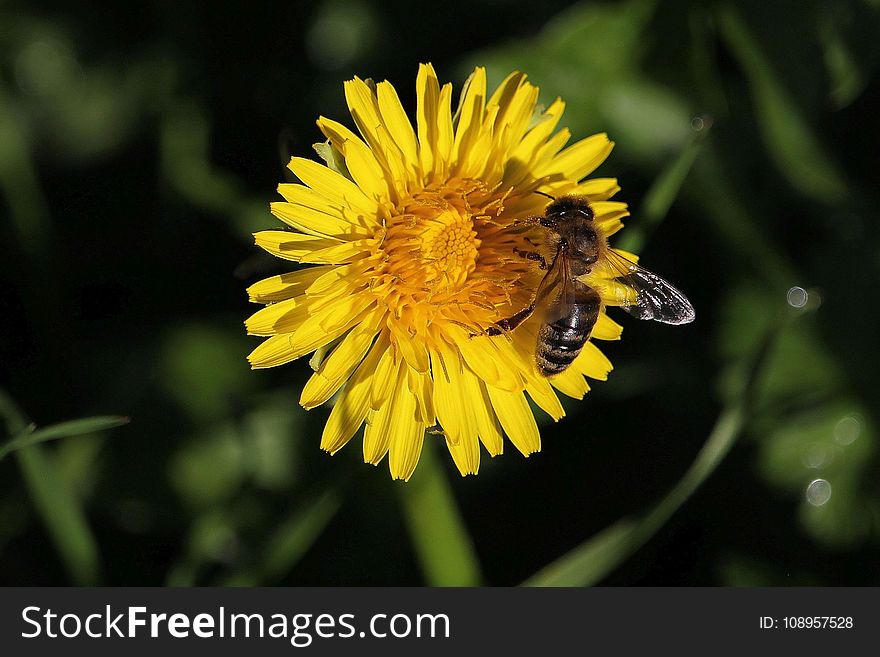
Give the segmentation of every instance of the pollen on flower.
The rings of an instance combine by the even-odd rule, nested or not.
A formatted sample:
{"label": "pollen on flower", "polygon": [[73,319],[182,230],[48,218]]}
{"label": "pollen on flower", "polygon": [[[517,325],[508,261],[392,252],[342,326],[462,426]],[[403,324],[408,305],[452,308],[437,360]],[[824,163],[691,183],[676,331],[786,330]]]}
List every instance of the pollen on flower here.
{"label": "pollen on flower", "polygon": [[[538,89],[520,73],[511,73],[492,94],[487,93],[485,70],[477,67],[463,90],[459,111],[451,112],[452,85],[440,85],[432,66],[421,65],[417,81],[417,122],[413,127],[392,85],[355,79],[345,83],[345,95],[360,136],[338,122],[322,117],[317,124],[330,143],[320,149],[330,167],[302,158],[293,158],[289,167],[303,184],[284,184],[279,189],[287,202],[272,204],[272,212],[294,230],[257,232],[257,244],[276,256],[313,265],[255,283],[248,289],[252,301],[268,304],[245,322],[250,333],[268,338],[248,357],[254,367],[276,367],[319,349],[327,351],[301,393],[301,405],[311,409],[337,397],[321,438],[321,447],[334,454],[363,427],[363,460],[376,465],[387,456],[393,478],[408,479],[415,470],[428,427],[440,426],[450,454],[462,475],[478,472],[481,446],[491,457],[502,453],[504,435],[525,456],[540,450],[540,435],[528,399],[556,420],[565,415],[555,391],[580,398],[589,388],[585,377],[604,379],[612,365],[590,342],[564,373],[547,379],[537,372],[534,360],[536,322],[530,320],[508,335],[490,336],[486,329],[530,304],[544,273],[518,252],[540,250],[543,244],[514,228],[516,220],[543,212],[548,195],[579,194],[589,198],[597,223],[607,235],[619,229],[627,205],[607,200],[619,190],[615,178],[583,179],[607,157],[612,145],[605,134],[594,135],[566,147],[568,130],[555,131],[565,105],[558,99],[545,109],[537,107]],[[602,310],[592,337],[617,340],[621,329]]]}
{"label": "pollen on flower", "polygon": [[448,280],[451,285],[461,285],[474,270],[480,242],[470,217],[462,215],[454,209],[448,209],[428,219],[422,239],[422,259],[426,272],[433,276],[432,281]]}
{"label": "pollen on flower", "polygon": [[[495,220],[503,211],[502,200],[486,193],[482,186],[471,181],[453,181],[421,190],[402,202],[386,221],[384,233],[376,254],[380,262],[373,274],[371,286],[380,303],[386,305],[397,318],[407,308],[427,324],[443,318],[465,325],[478,333],[498,319],[497,307],[511,303],[510,294],[519,278],[530,273],[529,264],[511,258],[519,238],[498,230],[500,224]],[[497,270],[502,261],[507,267],[503,273]]]}

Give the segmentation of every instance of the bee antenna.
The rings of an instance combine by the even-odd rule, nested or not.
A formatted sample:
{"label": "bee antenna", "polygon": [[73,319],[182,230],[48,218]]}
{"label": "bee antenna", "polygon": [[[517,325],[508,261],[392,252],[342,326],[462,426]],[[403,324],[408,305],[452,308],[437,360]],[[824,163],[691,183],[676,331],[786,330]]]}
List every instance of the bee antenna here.
{"label": "bee antenna", "polygon": [[557,201],[556,197],[546,193],[539,190],[534,190],[533,193],[541,195],[546,197],[554,201]]}

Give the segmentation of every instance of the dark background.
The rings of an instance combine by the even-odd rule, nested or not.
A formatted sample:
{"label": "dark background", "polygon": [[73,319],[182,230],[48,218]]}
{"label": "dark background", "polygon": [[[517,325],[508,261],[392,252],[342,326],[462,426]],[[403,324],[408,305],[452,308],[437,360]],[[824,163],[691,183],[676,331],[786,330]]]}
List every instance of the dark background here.
{"label": "dark background", "polygon": [[[567,3],[485,0],[440,2],[287,2],[1,3],[0,21],[0,386],[37,426],[90,415],[119,414],[133,418],[128,426],[40,445],[42,470],[27,470],[11,455],[0,461],[0,584],[461,584],[515,585],[616,520],[648,509],[684,475],[724,406],[735,401],[736,380],[793,285],[809,290],[811,310],[782,332],[764,365],[743,436],[701,489],[621,567],[608,566],[601,583],[709,585],[880,584],[880,484],[877,443],[878,225],[880,13],[870,0],[704,3],[689,0]],[[488,66],[491,85],[517,67],[541,88],[544,103],[560,94],[569,104],[563,121],[576,137],[607,130],[618,146],[597,175],[617,176],[633,212],[629,228],[647,239],[641,260],[685,289],[698,311],[697,323],[679,330],[615,317],[625,325],[624,340],[604,346],[616,370],[580,402],[566,400],[567,418],[542,425],[543,451],[525,461],[509,444],[503,457],[483,460],[479,476],[461,479],[444,453],[441,463],[461,516],[450,542],[476,555],[480,570],[467,580],[445,579],[425,565],[412,514],[435,514],[435,498],[407,499],[419,484],[421,466],[409,484],[390,481],[385,463],[374,469],[361,464],[358,438],[332,459],[317,448],[327,409],[303,410],[295,402],[310,370],[305,362],[252,373],[244,357],[259,342],[245,335],[242,321],[254,310],[243,289],[253,281],[283,270],[283,264],[257,252],[250,233],[276,224],[267,210],[290,154],[311,156],[319,113],[349,124],[341,84],[353,75],[391,80],[411,110],[418,63],[426,60],[458,88],[474,64]],[[811,504],[805,491],[817,477],[829,481],[833,495],[823,504]],[[39,480],[54,482],[62,506],[39,496]],[[670,192],[668,213],[653,211],[644,199]],[[638,222],[651,215],[664,221],[647,232]],[[687,176],[670,183],[682,162]]]}

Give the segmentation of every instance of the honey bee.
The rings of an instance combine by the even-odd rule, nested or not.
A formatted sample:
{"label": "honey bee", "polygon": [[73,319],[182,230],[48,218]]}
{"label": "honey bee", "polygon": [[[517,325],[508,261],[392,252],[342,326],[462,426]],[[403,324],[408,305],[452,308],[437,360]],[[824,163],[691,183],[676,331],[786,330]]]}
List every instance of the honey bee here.
{"label": "honey bee", "polygon": [[516,226],[540,226],[548,230],[549,246],[556,252],[550,264],[539,252],[516,250],[518,255],[537,262],[546,272],[530,304],[513,315],[498,322],[487,330],[490,336],[513,330],[537,310],[541,319],[536,348],[536,362],[538,370],[544,377],[562,373],[576,358],[591,335],[602,307],[602,301],[598,292],[579,279],[598,265],[607,264],[618,274],[614,279],[635,292],[635,297],[622,291],[618,299],[623,310],[636,318],[677,325],[692,322],[696,316],[693,306],[681,292],[665,280],[612,250],[594,222],[594,214],[587,199],[581,196],[568,195],[553,200],[546,208],[543,216],[530,217],[516,222]]}

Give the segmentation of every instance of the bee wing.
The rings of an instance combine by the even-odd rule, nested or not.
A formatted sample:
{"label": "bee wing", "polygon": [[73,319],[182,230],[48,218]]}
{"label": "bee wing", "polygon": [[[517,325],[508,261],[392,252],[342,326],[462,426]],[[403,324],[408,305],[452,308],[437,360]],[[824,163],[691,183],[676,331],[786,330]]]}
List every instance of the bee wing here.
{"label": "bee wing", "polygon": [[488,335],[498,335],[505,331],[512,331],[530,317],[536,310],[543,321],[547,321],[547,315],[555,315],[549,322],[561,317],[560,307],[571,293],[567,288],[568,284],[567,277],[570,273],[568,264],[565,258],[557,254],[550,267],[538,286],[534,297],[530,305],[511,316],[500,321],[494,326],[487,329]]}
{"label": "bee wing", "polygon": [[574,285],[572,281],[571,272],[568,259],[561,252],[554,260],[550,268],[539,286],[536,296],[535,303],[543,323],[551,323],[566,316],[570,307],[574,302]]}
{"label": "bee wing", "polygon": [[608,262],[620,275],[615,278],[626,286],[636,291],[635,300],[623,294],[621,308],[629,314],[639,319],[652,320],[675,325],[690,323],[695,319],[695,310],[684,294],[667,281],[654,273],[641,267],[610,248],[606,253]]}

